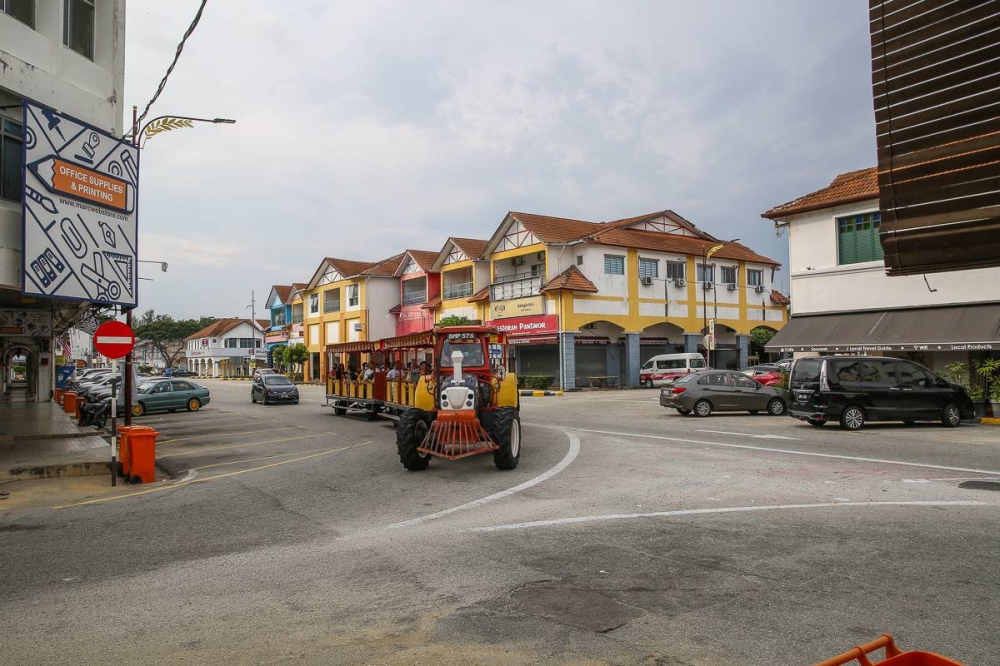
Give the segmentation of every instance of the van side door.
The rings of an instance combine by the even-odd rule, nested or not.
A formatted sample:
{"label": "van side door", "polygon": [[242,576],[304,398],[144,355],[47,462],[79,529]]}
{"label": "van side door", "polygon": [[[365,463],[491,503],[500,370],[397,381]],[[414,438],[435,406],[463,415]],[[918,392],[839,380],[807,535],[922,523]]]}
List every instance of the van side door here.
{"label": "van side door", "polygon": [[909,410],[908,396],[903,391],[896,377],[894,359],[873,358],[860,362],[862,391],[868,405],[866,409],[869,420],[889,421],[894,420],[909,420],[913,418]]}
{"label": "van side door", "polygon": [[937,420],[941,418],[942,411],[951,398],[951,387],[943,387],[934,373],[913,362],[902,360],[897,360],[895,365],[901,391],[905,396],[906,409],[909,416],[908,420]]}

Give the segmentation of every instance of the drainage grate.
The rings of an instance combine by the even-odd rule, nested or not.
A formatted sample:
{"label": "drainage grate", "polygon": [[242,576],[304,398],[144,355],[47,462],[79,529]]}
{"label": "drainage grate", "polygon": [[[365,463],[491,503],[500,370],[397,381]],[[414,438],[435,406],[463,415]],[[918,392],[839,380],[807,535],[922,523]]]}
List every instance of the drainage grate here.
{"label": "drainage grate", "polygon": [[968,481],[959,484],[959,488],[977,490],[996,491],[1000,491],[1000,482],[992,481]]}

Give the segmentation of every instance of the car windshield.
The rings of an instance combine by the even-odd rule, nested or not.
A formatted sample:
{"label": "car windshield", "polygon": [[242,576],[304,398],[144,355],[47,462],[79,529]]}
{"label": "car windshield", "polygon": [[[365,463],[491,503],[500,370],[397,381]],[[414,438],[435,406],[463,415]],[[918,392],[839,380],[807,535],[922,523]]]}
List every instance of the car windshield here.
{"label": "car windshield", "polygon": [[455,351],[459,351],[463,354],[462,365],[468,367],[475,367],[482,366],[484,362],[482,347],[481,343],[476,338],[470,338],[466,339],[449,339],[444,342],[441,355],[441,367],[452,367],[452,361],[451,354]]}
{"label": "car windshield", "polygon": [[263,378],[263,383],[267,386],[279,386],[292,385],[292,381],[287,377],[283,375],[275,375],[265,375]]}
{"label": "car windshield", "polygon": [[704,359],[699,357],[700,358],[692,358],[690,361],[690,368],[706,368],[707,365]]}

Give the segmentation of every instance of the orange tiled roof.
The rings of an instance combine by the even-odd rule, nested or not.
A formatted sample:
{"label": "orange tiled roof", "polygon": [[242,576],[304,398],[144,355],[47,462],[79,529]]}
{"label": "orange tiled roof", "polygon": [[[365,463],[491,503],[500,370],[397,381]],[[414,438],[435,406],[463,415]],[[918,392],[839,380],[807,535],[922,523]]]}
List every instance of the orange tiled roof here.
{"label": "orange tiled roof", "polygon": [[490,290],[489,286],[488,286],[481,289],[468,299],[469,302],[475,302],[488,301],[490,298]]}
{"label": "orange tiled roof", "polygon": [[416,250],[408,250],[407,252],[424,272],[428,272],[438,258],[439,252]]}
{"label": "orange tiled roof", "polygon": [[274,285],[273,288],[277,295],[279,299],[283,304],[288,302],[288,298],[293,288],[293,285]]}
{"label": "orange tiled roof", "polygon": [[773,303],[780,305],[786,305],[790,304],[790,299],[782,293],[775,290],[771,290],[770,297]]}
{"label": "orange tiled roof", "polygon": [[483,240],[459,238],[451,237],[450,240],[471,259],[476,259],[480,257],[488,245],[489,241]]}
{"label": "orange tiled roof", "polygon": [[[610,228],[593,235],[590,239],[596,243],[643,250],[693,255],[703,255],[717,243],[713,240],[633,229],[620,229]],[[729,243],[713,255],[713,258],[741,260],[772,265],[780,265],[776,261],[759,254],[739,243]]]}
{"label": "orange tiled roof", "polygon": [[398,269],[404,257],[405,253],[400,253],[388,258],[371,264],[366,268],[357,274],[377,276],[394,276]]}
{"label": "orange tiled roof", "polygon": [[686,228],[693,232],[711,238],[715,238],[710,235],[700,230],[692,223],[671,210],[667,210],[659,211],[638,216],[612,221],[601,223],[607,229],[628,227],[633,224],[661,217],[666,217],[677,223],[678,225]]}
{"label": "orange tiled roof", "polygon": [[442,301],[441,297],[439,296],[433,298],[420,306],[423,309],[433,309],[437,307]]}
{"label": "orange tiled roof", "polygon": [[596,293],[600,290],[574,265],[571,266],[547,283],[540,291],[544,293],[551,291],[564,290],[581,291],[585,292]]}
{"label": "orange tiled roof", "polygon": [[760,215],[766,219],[778,219],[791,215],[844,204],[879,198],[879,193],[877,167],[840,174],[826,187],[770,209]]}
{"label": "orange tiled roof", "polygon": [[602,225],[596,223],[579,220],[546,216],[517,212],[510,212],[509,215],[518,221],[540,241],[550,243],[564,243],[583,238],[600,230]]}
{"label": "orange tiled roof", "polygon": [[192,340],[207,337],[218,337],[244,323],[253,326],[253,320],[249,319],[235,318],[225,318],[217,321],[189,336],[184,340]]}
{"label": "orange tiled roof", "polygon": [[325,257],[325,261],[329,263],[342,277],[347,278],[359,275],[375,264],[371,262],[347,260],[329,257]]}

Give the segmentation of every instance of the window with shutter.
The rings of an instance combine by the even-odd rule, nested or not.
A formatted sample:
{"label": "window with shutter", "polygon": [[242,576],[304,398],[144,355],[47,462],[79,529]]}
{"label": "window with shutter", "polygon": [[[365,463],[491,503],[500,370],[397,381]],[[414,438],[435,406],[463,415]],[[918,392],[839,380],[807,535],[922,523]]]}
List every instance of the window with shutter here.
{"label": "window with shutter", "polygon": [[624,257],[615,255],[604,255],[604,268],[606,274],[624,275]]}
{"label": "window with shutter", "polygon": [[838,256],[840,265],[876,261],[881,261],[883,257],[883,252],[879,239],[880,216],[878,212],[859,215],[837,219],[838,231]]}
{"label": "window with shutter", "polygon": [[658,260],[652,259],[647,259],[639,258],[639,277],[645,277],[658,278]]}

